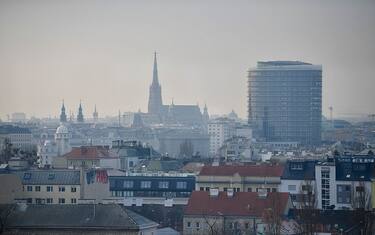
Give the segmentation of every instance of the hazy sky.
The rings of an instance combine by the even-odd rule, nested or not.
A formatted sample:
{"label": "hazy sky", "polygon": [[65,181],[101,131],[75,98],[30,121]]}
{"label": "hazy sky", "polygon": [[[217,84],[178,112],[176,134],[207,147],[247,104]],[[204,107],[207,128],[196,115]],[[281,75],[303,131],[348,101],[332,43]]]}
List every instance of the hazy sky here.
{"label": "hazy sky", "polygon": [[173,97],[176,104],[207,104],[210,113],[228,113],[233,108],[241,117],[246,117],[247,101],[247,70],[255,65],[257,60],[299,60],[323,65],[323,112],[328,114],[328,107],[332,105],[336,115],[375,113],[375,85],[375,1],[342,0],[332,1],[263,1],[174,1],[125,1],[93,0],[85,1],[53,0],[37,1],[0,0],[0,117],[4,120],[6,115],[16,111],[22,111],[35,116],[58,116],[62,98],[68,109],[76,113],[81,98],[85,116],[91,117],[95,103],[100,115],[117,113],[119,109],[125,111],[147,110],[148,91],[152,76],[153,50],[158,51],[159,78],[161,83],[164,103],[170,103]]}

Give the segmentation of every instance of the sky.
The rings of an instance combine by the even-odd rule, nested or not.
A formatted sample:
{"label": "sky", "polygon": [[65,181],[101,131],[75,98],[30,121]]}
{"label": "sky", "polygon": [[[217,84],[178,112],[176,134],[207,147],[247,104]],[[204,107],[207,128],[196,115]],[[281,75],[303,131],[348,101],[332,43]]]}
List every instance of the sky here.
{"label": "sky", "polygon": [[244,119],[247,115],[247,71],[259,61],[268,60],[298,60],[323,65],[323,114],[328,115],[331,105],[335,116],[364,115],[375,112],[375,75],[375,1],[342,0],[292,1],[269,0],[253,1],[227,1],[131,0],[84,0],[0,0],[0,118],[5,120],[8,113],[23,112],[36,117],[58,116],[63,98],[68,111],[76,113],[81,99],[85,115],[91,117],[95,103],[100,116],[115,115],[120,111],[147,111],[148,93],[152,78],[153,51],[157,51],[159,76],[164,103],[187,104],[199,104],[202,109],[206,102],[210,114],[226,114],[233,109]]}

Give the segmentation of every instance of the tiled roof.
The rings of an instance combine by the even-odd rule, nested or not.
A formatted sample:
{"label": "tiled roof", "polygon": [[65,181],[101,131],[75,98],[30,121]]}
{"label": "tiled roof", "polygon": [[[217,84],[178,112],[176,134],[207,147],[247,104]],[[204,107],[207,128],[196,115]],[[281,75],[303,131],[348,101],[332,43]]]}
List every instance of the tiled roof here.
{"label": "tiled roof", "polygon": [[143,227],[156,227],[158,224],[133,212],[114,204],[99,204],[95,205],[91,204],[80,204],[76,205],[27,205],[25,210],[14,210],[8,218],[8,228],[14,228],[59,229],[118,229],[137,230]]}
{"label": "tiled roof", "polygon": [[199,175],[204,176],[202,175],[211,176],[231,176],[237,173],[241,176],[275,177],[280,177],[283,173],[283,166],[279,165],[254,165],[236,166],[232,166],[227,165],[223,166],[204,166],[200,172]]}
{"label": "tiled roof", "polygon": [[68,160],[96,160],[106,158],[117,158],[118,156],[114,154],[115,153],[109,151],[109,148],[102,146],[83,146],[79,147],[75,147],[68,153],[64,155]]}
{"label": "tiled roof", "polygon": [[220,192],[218,196],[210,196],[208,191],[193,191],[185,211],[185,215],[213,215],[236,216],[254,216],[259,217],[263,215],[266,209],[273,208],[271,207],[277,203],[280,214],[284,213],[288,204],[289,194],[287,193],[268,193],[267,197],[263,198],[260,197],[257,192],[235,192],[232,197],[228,197],[226,192]]}
{"label": "tiled roof", "polygon": [[30,170],[28,171],[23,171],[15,172],[15,174],[19,176],[21,180],[24,185],[79,185],[80,183],[80,172],[76,170]]}

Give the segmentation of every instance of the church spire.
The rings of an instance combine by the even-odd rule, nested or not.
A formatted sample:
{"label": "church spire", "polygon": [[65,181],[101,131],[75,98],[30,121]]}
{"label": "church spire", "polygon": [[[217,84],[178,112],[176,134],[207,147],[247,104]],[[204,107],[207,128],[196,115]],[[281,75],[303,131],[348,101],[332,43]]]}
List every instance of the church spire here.
{"label": "church spire", "polygon": [[154,53],[154,58],[153,73],[153,79],[152,84],[159,85],[158,76],[157,61],[156,50]]}
{"label": "church spire", "polygon": [[81,102],[80,100],[80,102],[78,112],[77,118],[77,122],[84,122],[83,113]]}
{"label": "church spire", "polygon": [[60,118],[60,122],[66,122],[67,120],[67,119],[65,111],[64,101],[63,99],[62,104]]}
{"label": "church spire", "polygon": [[154,57],[153,76],[152,83],[150,87],[149,94],[148,109],[148,113],[160,115],[162,111],[163,107],[163,105],[161,93],[161,87],[159,83],[158,76],[157,61],[156,52],[154,52]]}

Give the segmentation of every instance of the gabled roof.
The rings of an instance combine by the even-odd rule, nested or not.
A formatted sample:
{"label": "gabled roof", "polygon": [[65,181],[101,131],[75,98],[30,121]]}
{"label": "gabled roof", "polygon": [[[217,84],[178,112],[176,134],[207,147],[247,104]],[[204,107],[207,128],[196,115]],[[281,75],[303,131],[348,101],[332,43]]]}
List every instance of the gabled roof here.
{"label": "gabled roof", "polygon": [[280,165],[255,165],[235,166],[226,165],[222,166],[204,166],[198,175],[203,176],[231,176],[237,173],[241,176],[267,177],[280,177],[283,173],[283,169],[284,167]]}
{"label": "gabled roof", "polygon": [[200,216],[205,215],[209,215],[240,216],[250,216],[261,217],[267,209],[272,208],[276,210],[273,205],[277,205],[279,211],[282,215],[286,210],[288,205],[289,195],[288,193],[270,193],[264,198],[260,197],[257,192],[235,192],[232,197],[228,197],[226,192],[220,192],[218,196],[210,196],[208,191],[194,191],[191,195],[184,213],[186,215],[196,215]]}
{"label": "gabled roof", "polygon": [[50,229],[93,229],[97,230],[104,229],[115,229],[138,230],[141,228],[154,227],[158,226],[158,224],[146,218],[115,204],[99,204],[95,205],[91,204],[78,204],[76,205],[27,205],[25,209],[17,209],[12,212],[8,218],[7,225],[8,228]]}
{"label": "gabled roof", "polygon": [[115,158],[119,157],[112,152],[110,152],[108,147],[102,146],[82,146],[80,147],[73,147],[73,149],[68,153],[64,155],[68,160],[96,160],[103,159]]}
{"label": "gabled roof", "polygon": [[80,172],[76,170],[31,170],[27,171],[23,171],[15,172],[14,174],[18,175],[24,185],[79,185],[80,183]]}

